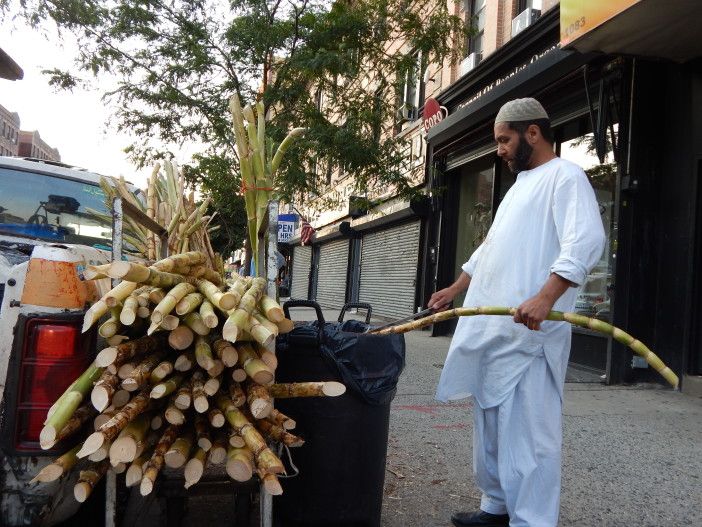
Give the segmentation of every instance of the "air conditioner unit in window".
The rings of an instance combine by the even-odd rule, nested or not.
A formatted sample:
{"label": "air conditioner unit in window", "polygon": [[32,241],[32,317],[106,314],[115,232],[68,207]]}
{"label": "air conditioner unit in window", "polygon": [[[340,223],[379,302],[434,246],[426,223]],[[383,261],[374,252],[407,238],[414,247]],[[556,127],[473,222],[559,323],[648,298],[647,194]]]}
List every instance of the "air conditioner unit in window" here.
{"label": "air conditioner unit in window", "polygon": [[416,120],[418,117],[418,109],[414,106],[410,104],[405,104],[397,109],[397,122],[402,123]]}
{"label": "air conditioner unit in window", "polygon": [[512,37],[513,37],[532,24],[535,20],[539,18],[541,11],[534,9],[527,9],[522,12],[516,17],[512,21],[512,29],[511,33]]}
{"label": "air conditioner unit in window", "polygon": [[459,65],[459,74],[461,77],[476,67],[482,58],[482,53],[474,52],[466,57]]}

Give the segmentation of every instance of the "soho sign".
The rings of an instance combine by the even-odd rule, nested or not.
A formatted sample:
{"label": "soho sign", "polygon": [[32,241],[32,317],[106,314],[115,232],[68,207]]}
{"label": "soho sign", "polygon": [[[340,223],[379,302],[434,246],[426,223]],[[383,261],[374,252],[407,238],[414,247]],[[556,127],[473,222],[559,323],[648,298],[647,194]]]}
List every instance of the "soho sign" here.
{"label": "soho sign", "polygon": [[446,107],[439,105],[438,101],[434,98],[430,98],[425,101],[423,116],[423,124],[425,132],[427,132],[434,126],[439,123],[448,115],[448,111]]}

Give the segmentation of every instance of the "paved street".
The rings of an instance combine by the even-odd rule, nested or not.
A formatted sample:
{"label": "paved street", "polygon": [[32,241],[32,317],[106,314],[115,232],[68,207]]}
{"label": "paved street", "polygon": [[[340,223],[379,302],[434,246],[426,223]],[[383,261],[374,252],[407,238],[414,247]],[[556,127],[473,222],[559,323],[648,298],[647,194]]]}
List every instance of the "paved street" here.
{"label": "paved street", "polygon": [[[564,419],[563,484],[560,526],[615,526],[683,526],[702,525],[702,401],[658,386],[608,387],[598,382],[570,382],[566,385]],[[478,507],[479,493],[472,480],[471,451],[472,420],[468,400],[445,405],[434,401],[433,394],[450,343],[447,337],[428,337],[428,332],[416,331],[406,335],[407,364],[392,406],[382,527],[421,527],[448,526],[451,511]],[[568,378],[597,380],[592,376],[574,370]],[[326,320],[335,320],[336,313],[325,310]],[[306,319],[312,315],[301,311],[295,318]]]}

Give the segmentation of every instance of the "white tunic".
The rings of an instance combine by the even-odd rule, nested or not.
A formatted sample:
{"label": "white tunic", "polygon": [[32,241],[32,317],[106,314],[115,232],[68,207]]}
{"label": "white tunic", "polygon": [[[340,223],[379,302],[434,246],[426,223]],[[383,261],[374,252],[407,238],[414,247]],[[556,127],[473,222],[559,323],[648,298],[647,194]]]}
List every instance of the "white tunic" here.
{"label": "white tunic", "polygon": [[[552,272],[579,286],[583,284],[589,272],[602,256],[605,242],[604,229],[593,189],[582,169],[569,161],[556,158],[534,169],[521,172],[501,203],[487,237],[462,268],[472,278],[463,307],[490,306],[516,307],[539,292]],[[481,408],[489,408],[500,404],[512,391],[535,356],[543,354],[562,392],[570,349],[571,325],[565,322],[544,321],[539,331],[532,331],[507,316],[460,317],[441,376],[436,396],[441,401],[460,399],[473,394]],[[570,287],[555,304],[553,310],[570,311],[574,309],[578,288]]]}

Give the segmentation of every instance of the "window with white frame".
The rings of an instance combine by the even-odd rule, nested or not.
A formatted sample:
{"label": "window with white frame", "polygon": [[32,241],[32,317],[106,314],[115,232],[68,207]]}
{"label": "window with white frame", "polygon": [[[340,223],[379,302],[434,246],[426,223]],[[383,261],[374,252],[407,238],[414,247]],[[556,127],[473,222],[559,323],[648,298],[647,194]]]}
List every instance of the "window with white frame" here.
{"label": "window with white frame", "polygon": [[399,102],[397,116],[397,124],[396,133],[401,130],[401,125],[407,121],[413,121],[419,117],[419,109],[422,104],[424,96],[423,67],[424,65],[421,51],[416,51],[411,56],[412,60],[410,65],[404,73],[404,78],[398,94]]}
{"label": "window with white frame", "polygon": [[527,9],[541,10],[542,6],[542,0],[520,0],[518,3],[518,14],[522,12]]}
{"label": "window with white frame", "polygon": [[324,108],[325,99],[324,94],[324,92],[321,86],[316,91],[314,100],[316,109],[320,112],[323,112]]}
{"label": "window with white frame", "polygon": [[472,53],[483,54],[483,41],[486,19],[486,8],[487,0],[466,0],[466,14],[467,22],[470,22],[471,33],[467,40],[466,51],[466,57]]}

